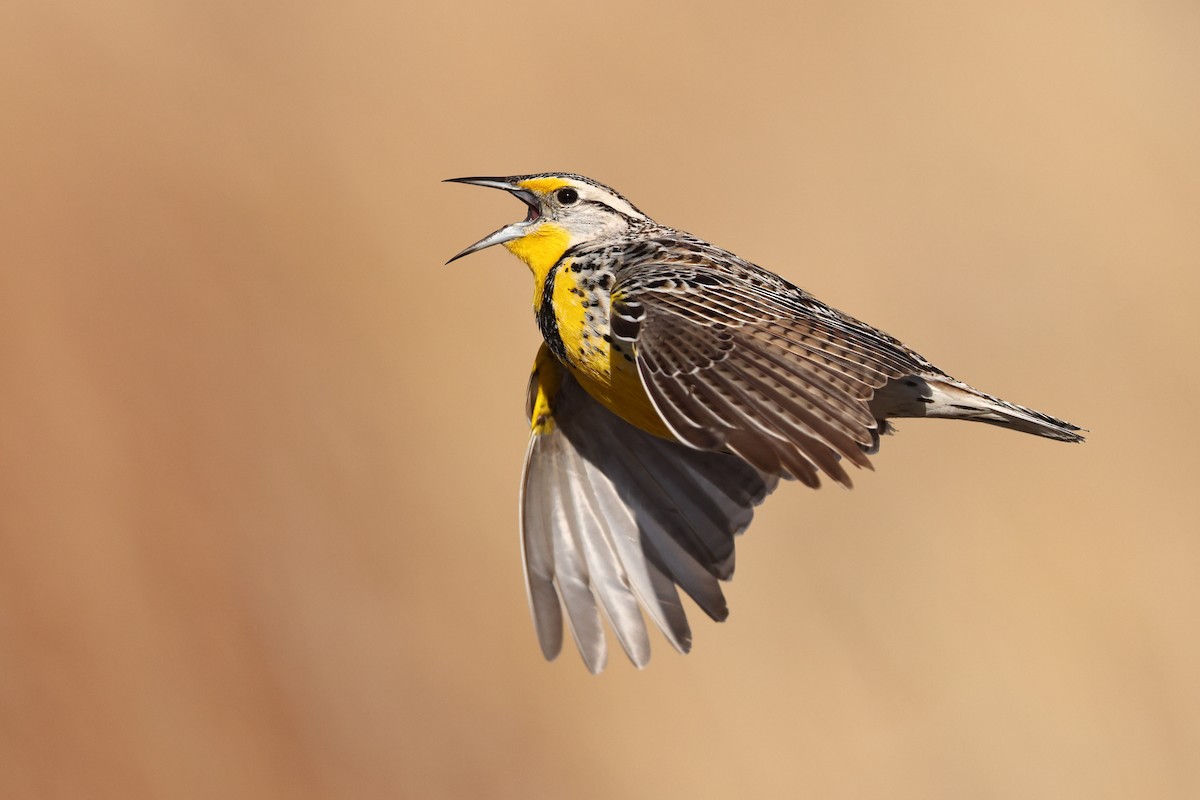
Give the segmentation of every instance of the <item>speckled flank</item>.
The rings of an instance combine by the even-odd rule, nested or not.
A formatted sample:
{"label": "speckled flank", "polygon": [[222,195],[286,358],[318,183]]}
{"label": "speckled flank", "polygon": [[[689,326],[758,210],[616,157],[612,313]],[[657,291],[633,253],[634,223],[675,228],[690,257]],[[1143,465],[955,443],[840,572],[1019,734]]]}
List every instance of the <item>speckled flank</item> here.
{"label": "speckled flank", "polygon": [[526,411],[530,421],[532,432],[536,435],[548,435],[555,430],[554,412],[555,408],[555,400],[563,379],[563,368],[549,351],[548,346],[543,346],[538,352],[531,372]]}

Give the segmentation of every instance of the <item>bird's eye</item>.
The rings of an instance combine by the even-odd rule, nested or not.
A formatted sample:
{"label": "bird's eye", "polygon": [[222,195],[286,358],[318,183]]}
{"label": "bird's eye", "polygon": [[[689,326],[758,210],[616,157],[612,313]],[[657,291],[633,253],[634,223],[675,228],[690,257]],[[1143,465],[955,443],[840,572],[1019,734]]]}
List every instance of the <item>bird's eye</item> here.
{"label": "bird's eye", "polygon": [[563,188],[558,191],[556,196],[558,201],[561,205],[570,205],[574,203],[578,200],[578,194],[576,190],[572,188]]}

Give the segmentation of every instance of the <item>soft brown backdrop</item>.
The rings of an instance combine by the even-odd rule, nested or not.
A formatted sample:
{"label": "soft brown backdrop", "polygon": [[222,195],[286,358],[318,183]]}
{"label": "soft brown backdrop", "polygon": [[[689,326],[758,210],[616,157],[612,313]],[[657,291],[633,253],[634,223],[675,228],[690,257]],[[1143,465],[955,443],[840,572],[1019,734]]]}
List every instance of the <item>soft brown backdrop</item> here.
{"label": "soft brown backdrop", "polygon": [[[1195,798],[1200,794],[1200,531],[1194,502],[1200,158],[1200,9],[1194,2],[644,4],[338,2],[9,2],[0,6],[0,790],[3,798],[490,798],[564,797]],[[536,341],[527,271],[499,248],[444,268],[448,255],[524,211],[502,194],[437,182],[448,176],[572,169],[612,183],[650,213],[772,267],[830,302],[897,334],[964,380],[1091,427],[1091,442],[1074,448],[981,426],[909,421],[852,492],[784,487],[742,541],[728,624],[696,620],[696,652],[681,659],[658,638],[654,663],[640,674],[618,658],[600,679],[589,677],[574,654],[543,664],[526,616],[516,535],[516,488],[527,433],[520,408]]]}

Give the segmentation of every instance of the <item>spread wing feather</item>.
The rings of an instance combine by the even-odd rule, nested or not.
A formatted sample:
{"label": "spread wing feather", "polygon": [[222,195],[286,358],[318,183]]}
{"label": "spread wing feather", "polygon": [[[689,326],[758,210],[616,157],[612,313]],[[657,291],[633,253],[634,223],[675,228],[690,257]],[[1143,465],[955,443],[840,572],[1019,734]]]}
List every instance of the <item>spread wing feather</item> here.
{"label": "spread wing feather", "polygon": [[590,397],[565,371],[553,400],[553,424],[532,435],[523,480],[521,519],[528,597],[543,655],[552,660],[561,650],[564,616],[587,667],[594,673],[604,668],[606,653],[601,612],[628,656],[639,667],[648,663],[650,650],[641,608],[678,651],[688,652],[692,637],[676,586],[684,591],[711,617],[723,620],[728,612],[720,581],[731,577],[734,565],[734,536],[749,526],[755,506],[775,487],[776,479],[729,455],[695,449],[648,434],[624,422]]}

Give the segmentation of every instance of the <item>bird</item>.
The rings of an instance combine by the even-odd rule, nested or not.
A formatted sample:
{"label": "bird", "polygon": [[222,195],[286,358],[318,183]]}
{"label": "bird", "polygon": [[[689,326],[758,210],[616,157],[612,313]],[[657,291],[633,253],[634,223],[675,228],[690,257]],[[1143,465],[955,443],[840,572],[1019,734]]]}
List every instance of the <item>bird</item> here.
{"label": "bird", "polygon": [[782,277],[702,239],[657,223],[614,189],[576,173],[548,172],[518,176],[453,178],[449,182],[504,190],[526,204],[526,216],[465,248],[446,263],[501,243],[533,272],[533,312],[543,339],[529,378],[526,409],[531,429],[521,484],[520,525],[527,598],[540,649],[548,661],[562,650],[564,621],[589,672],[600,673],[608,663],[604,619],[629,660],[640,669],[650,661],[649,620],[678,652],[688,653],[693,642],[680,591],[715,621],[724,621],[729,610],[721,586],[734,571],[734,539],[750,525],[756,507],[785,479],[817,488],[823,477],[850,488],[849,466],[868,469],[893,418],[922,417],[977,421],[1066,442],[1082,442],[1081,427],[979,391],[945,373],[896,338],[827,305]]}

